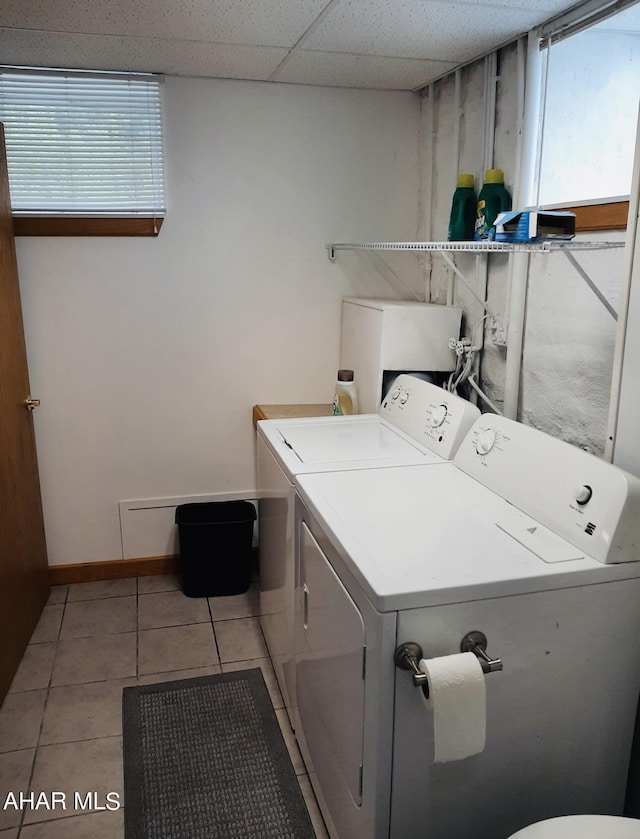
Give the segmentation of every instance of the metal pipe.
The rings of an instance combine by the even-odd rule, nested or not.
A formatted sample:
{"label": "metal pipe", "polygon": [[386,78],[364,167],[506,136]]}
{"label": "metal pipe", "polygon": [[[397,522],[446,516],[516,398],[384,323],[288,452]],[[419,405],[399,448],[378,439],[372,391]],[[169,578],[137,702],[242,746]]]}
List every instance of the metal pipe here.
{"label": "metal pipe", "polygon": [[517,419],[525,319],[529,264],[529,253],[514,253],[511,257],[511,292],[507,344],[508,348],[505,373],[505,390],[503,410],[504,416],[511,419]]}
{"label": "metal pipe", "polygon": [[[525,306],[529,264],[527,259],[526,275],[523,277],[521,265],[516,271],[513,254],[509,258],[509,268],[505,309],[508,313],[507,344],[505,375],[504,415],[513,419],[517,419],[520,385],[522,353],[524,338],[524,328]],[[537,109],[532,109],[532,104],[540,101],[529,93],[529,85],[525,85],[527,62],[522,38],[518,42],[517,64],[518,108],[517,117],[516,162],[513,189],[513,198],[514,206],[525,206],[531,189],[532,163],[535,167],[535,145],[531,149],[530,135],[537,136],[531,130],[533,124],[527,121],[537,116]],[[527,45],[529,51],[534,43],[537,53],[537,41],[530,34]],[[525,138],[529,140],[526,154],[524,151]],[[514,296],[514,283],[517,288]]]}
{"label": "metal pipe", "polygon": [[468,383],[477,394],[496,414],[501,415],[501,411],[499,409],[486,395],[479,387],[475,381],[472,373],[467,379]]}
{"label": "metal pipe", "polygon": [[621,394],[625,347],[628,325],[628,314],[632,280],[635,272],[635,281],[639,282],[637,261],[640,257],[640,243],[638,237],[640,206],[640,111],[639,109],[634,163],[627,226],[622,286],[618,306],[618,323],[614,353],[610,400],[604,458],[610,462],[614,460]]}
{"label": "metal pipe", "polygon": [[538,202],[538,185],[539,155],[541,138],[540,129],[541,110],[544,100],[545,70],[547,53],[541,54],[538,45],[538,39],[534,32],[528,34],[526,58],[518,67],[518,74],[523,73],[523,82],[524,88],[522,150],[519,159],[519,168],[515,171],[513,203],[518,207],[527,207],[536,206]]}
{"label": "metal pipe", "polygon": [[[453,184],[457,183],[460,163],[460,132],[461,110],[461,69],[456,69],[454,75],[454,102],[453,125],[453,139],[452,143],[453,149],[452,163],[453,169]],[[447,278],[447,290],[446,301],[448,306],[453,306],[455,302],[456,292],[456,286],[455,275],[450,274]]]}
{"label": "metal pipe", "polygon": [[[471,286],[467,281],[464,275],[456,265],[446,251],[442,251],[441,256],[455,275],[461,280],[469,292],[481,307],[484,315],[485,312],[494,318],[496,317],[495,313],[490,309],[486,301],[479,297]],[[480,349],[482,345],[482,341],[481,338],[478,347]],[[486,259],[486,255],[482,258]]]}
{"label": "metal pipe", "polygon": [[[420,145],[421,158],[420,163],[422,176],[421,183],[421,198],[419,204],[419,211],[421,223],[419,227],[420,233],[419,238],[425,241],[431,241],[433,237],[433,193],[434,171],[434,157],[436,130],[435,126],[434,85],[430,84],[421,99],[420,112],[420,126],[422,135]],[[431,278],[433,259],[430,254],[419,258],[419,263],[422,269],[424,280],[424,302],[431,302]]]}
{"label": "metal pipe", "polygon": [[462,112],[461,109],[461,70],[456,68],[454,78],[454,115],[453,138],[453,182],[456,183],[459,173],[460,149],[460,125]]}
{"label": "metal pipe", "polygon": [[526,38],[519,38],[516,46],[517,76],[516,80],[517,90],[516,137],[516,148],[514,174],[512,189],[512,200],[515,207],[526,207],[526,197],[523,201],[523,185],[521,177],[521,172],[523,165],[523,154],[525,119],[526,95],[526,87],[525,83],[526,73],[526,60],[527,56],[526,45]]}
{"label": "metal pipe", "polygon": [[[493,168],[495,137],[496,109],[498,76],[497,71],[497,51],[486,56],[484,66],[484,97],[485,103],[484,126],[483,155],[483,174],[486,169]],[[475,270],[476,298],[486,301],[488,288],[488,259],[486,255],[476,259]],[[474,358],[472,375],[479,383],[480,375],[481,351],[484,345],[484,328],[482,328],[478,343],[479,349]],[[473,390],[472,401],[477,403],[477,394]],[[482,315],[489,310],[484,302]]]}

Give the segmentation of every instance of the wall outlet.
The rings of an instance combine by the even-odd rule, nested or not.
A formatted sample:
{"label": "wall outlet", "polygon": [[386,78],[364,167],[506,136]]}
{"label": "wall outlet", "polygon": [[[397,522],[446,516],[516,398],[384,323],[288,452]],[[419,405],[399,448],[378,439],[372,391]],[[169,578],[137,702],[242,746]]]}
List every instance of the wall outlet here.
{"label": "wall outlet", "polygon": [[492,341],[495,346],[507,347],[507,342],[508,322],[507,318],[493,318],[491,322],[491,333]]}

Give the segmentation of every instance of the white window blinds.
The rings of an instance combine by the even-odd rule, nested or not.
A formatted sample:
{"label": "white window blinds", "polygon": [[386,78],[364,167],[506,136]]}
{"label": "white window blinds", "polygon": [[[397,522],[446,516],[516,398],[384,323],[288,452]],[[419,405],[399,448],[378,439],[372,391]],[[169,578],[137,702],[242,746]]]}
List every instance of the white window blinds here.
{"label": "white window blinds", "polygon": [[160,81],[158,77],[67,71],[27,71],[3,68],[0,72],[0,120],[4,125],[13,213],[21,215],[123,216],[164,216],[164,186]]}

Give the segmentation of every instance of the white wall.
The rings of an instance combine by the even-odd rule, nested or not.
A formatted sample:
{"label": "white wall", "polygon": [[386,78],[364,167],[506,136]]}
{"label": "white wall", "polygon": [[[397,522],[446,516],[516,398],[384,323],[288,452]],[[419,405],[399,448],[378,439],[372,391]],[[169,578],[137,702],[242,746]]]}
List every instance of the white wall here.
{"label": "white wall", "polygon": [[[395,297],[399,296],[356,255],[348,254],[329,264],[325,242],[414,238],[418,222],[418,100],[413,94],[329,89],[256,83],[168,78],[165,89],[168,214],[158,239],[23,238],[17,244],[32,393],[43,401],[35,421],[50,564],[114,560],[122,556],[118,503],[123,500],[238,492],[250,497],[255,488],[252,407],[255,402],[330,402],[338,359],[341,298],[346,295]],[[401,266],[406,281],[420,291],[417,263],[411,258]]]}
{"label": "white wall", "polygon": [[[531,258],[523,352],[519,420],[600,454],[604,451],[616,325],[614,320],[561,253],[538,255]],[[445,238],[451,199],[455,185],[452,153],[454,85],[451,77],[436,86],[437,112],[435,147],[437,180],[433,194],[434,239]],[[516,50],[514,45],[501,51],[497,101],[494,166],[504,169],[506,186],[513,188],[516,159],[517,119]],[[482,184],[482,145],[478,141],[483,131],[483,61],[464,70],[462,90],[461,171],[476,173],[478,189]],[[623,253],[621,249],[575,253],[576,257],[615,309],[618,304]],[[492,400],[500,405],[504,395],[506,349],[494,346],[487,330],[481,368],[483,387]],[[499,254],[489,257],[488,303],[497,315],[507,315],[509,304],[508,257]],[[432,280],[432,298],[443,303],[449,272],[438,257],[434,257]],[[481,309],[459,282],[456,293],[471,326],[477,322]],[[475,278],[474,257],[462,254],[455,260],[468,277]],[[623,241],[623,233],[602,235],[586,234],[581,238]]]}

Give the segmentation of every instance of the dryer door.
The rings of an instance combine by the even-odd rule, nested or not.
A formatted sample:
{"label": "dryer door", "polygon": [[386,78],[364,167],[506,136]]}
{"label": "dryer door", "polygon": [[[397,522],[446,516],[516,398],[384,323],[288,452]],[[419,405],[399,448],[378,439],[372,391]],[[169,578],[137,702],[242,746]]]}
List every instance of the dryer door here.
{"label": "dryer door", "polygon": [[329,800],[337,794],[343,799],[345,786],[354,804],[360,806],[362,798],[365,630],[361,614],[336,574],[305,523],[300,522],[300,586],[296,612],[296,691],[298,719],[296,731],[310,776],[319,784],[322,797]]}

